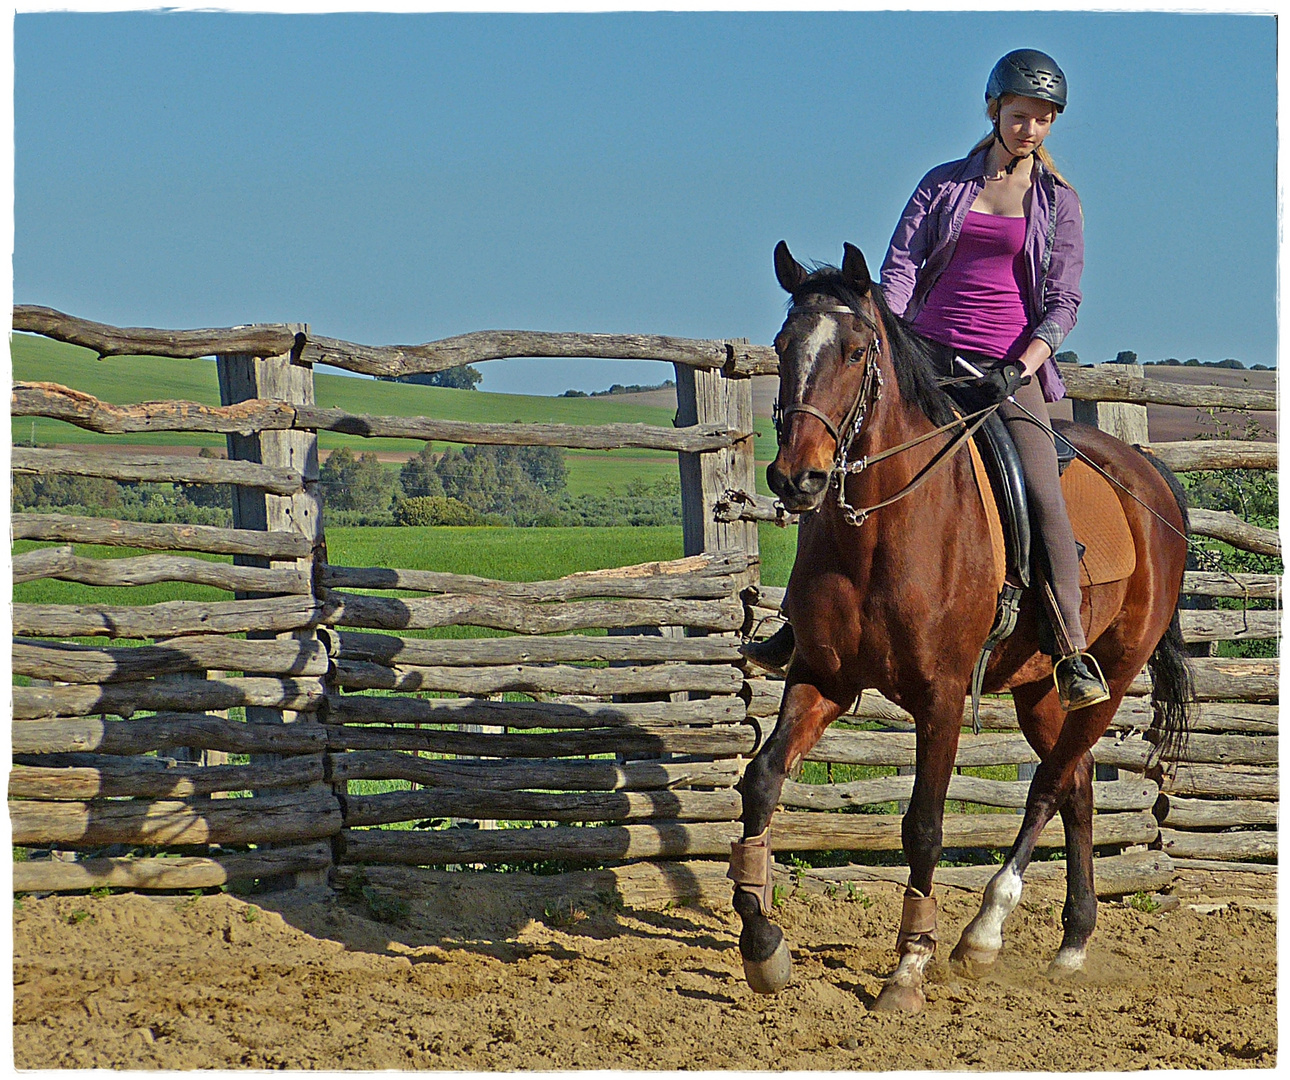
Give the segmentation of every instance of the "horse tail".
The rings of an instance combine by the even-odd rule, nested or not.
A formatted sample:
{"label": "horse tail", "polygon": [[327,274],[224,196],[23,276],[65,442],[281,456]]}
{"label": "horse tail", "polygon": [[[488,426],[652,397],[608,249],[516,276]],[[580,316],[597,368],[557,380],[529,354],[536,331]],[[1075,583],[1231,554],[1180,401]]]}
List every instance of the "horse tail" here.
{"label": "horse tail", "polygon": [[[1148,760],[1148,767],[1154,766],[1164,759],[1174,763],[1180,758],[1186,746],[1195,695],[1193,675],[1187,657],[1180,621],[1181,590],[1169,625],[1147,662],[1152,684],[1151,698],[1152,721],[1147,733],[1154,745]],[[1151,454],[1145,455],[1169,486],[1181,513],[1184,533],[1190,534],[1186,492],[1173,472]]]}

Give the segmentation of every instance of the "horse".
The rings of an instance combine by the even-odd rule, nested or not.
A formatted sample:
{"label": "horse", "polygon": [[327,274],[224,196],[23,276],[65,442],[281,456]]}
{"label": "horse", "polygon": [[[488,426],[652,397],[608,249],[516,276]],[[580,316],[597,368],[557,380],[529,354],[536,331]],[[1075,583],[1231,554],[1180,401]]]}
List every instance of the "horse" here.
{"label": "horse", "polygon": [[[766,475],[784,508],[801,516],[797,550],[784,605],[797,639],[775,728],[748,765],[741,781],[743,839],[733,842],[730,862],[745,977],[755,992],[776,994],[791,979],[791,955],[781,929],[772,921],[770,822],[786,776],[868,687],[911,713],[916,728],[916,776],[901,831],[910,874],[896,946],[899,961],[870,1008],[917,1013],[924,1005],[923,973],[937,946],[933,874],[942,852],[943,815],[973,667],[995,619],[998,586],[984,509],[962,435],[964,422],[938,380],[948,375],[954,351],[924,339],[888,309],[859,249],[846,243],[842,266],[805,270],[781,241],[773,254],[777,280],[792,298],[788,315],[774,342],[780,371],[778,452]],[[974,976],[989,968],[1001,950],[1003,923],[1022,897],[1023,877],[1042,829],[1059,812],[1066,832],[1067,885],[1061,944],[1048,970],[1054,980],[1081,969],[1097,915],[1092,852],[1093,746],[1104,733],[1135,676],[1147,665],[1151,673],[1155,751],[1185,739],[1191,689],[1177,610],[1187,553],[1186,498],[1175,476],[1148,455],[1090,426],[1062,424],[1061,435],[1114,480],[1136,551],[1136,567],[1127,579],[1082,590],[1082,614],[1090,650],[1106,678],[1111,699],[1067,714],[1058,701],[1051,658],[1040,645],[1041,608],[1033,586],[1022,597],[1015,630],[996,648],[985,671],[986,692],[1011,691],[1021,732],[1039,757],[1017,839],[951,954],[951,964]]]}

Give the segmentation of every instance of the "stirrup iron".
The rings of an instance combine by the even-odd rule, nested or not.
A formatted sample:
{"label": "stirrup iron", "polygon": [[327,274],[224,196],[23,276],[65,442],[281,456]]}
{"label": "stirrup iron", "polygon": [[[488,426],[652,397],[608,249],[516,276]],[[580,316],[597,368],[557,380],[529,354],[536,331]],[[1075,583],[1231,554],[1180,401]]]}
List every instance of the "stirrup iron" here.
{"label": "stirrup iron", "polygon": [[[1062,709],[1067,712],[1084,708],[1109,700],[1110,694],[1107,682],[1095,657],[1089,652],[1074,651],[1057,660],[1053,669],[1053,680]],[[1091,674],[1100,686],[1100,692],[1088,700],[1075,703],[1066,693],[1059,676],[1063,665],[1072,664],[1077,661],[1083,661],[1091,670]]]}
{"label": "stirrup iron", "polygon": [[981,731],[979,711],[981,694],[988,661],[995,647],[1012,633],[1016,626],[1022,589],[1005,581],[999,596],[995,623],[983,645],[972,674],[971,685],[971,701],[973,733],[979,735]]}

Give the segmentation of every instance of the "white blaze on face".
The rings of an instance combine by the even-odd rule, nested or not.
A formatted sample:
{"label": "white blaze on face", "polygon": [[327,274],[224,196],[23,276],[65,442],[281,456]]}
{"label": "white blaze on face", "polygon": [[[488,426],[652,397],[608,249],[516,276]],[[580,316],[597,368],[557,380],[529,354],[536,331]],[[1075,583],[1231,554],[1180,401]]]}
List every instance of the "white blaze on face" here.
{"label": "white blaze on face", "polygon": [[816,322],[801,345],[796,366],[791,403],[802,403],[805,399],[806,391],[817,365],[821,353],[833,345],[837,339],[838,328],[835,320],[826,315],[820,314],[814,316]]}

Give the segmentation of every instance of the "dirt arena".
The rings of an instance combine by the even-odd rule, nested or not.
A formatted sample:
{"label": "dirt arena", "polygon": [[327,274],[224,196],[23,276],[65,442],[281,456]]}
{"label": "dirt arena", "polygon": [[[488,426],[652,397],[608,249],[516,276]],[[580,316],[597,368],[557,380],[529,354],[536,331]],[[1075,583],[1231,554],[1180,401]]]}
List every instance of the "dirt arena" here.
{"label": "dirt arena", "polygon": [[[1062,985],[1041,977],[1060,936],[1061,884],[1032,885],[1006,927],[1006,945],[995,972],[972,982],[935,961],[926,1012],[912,1019],[872,1014],[867,1008],[893,964],[900,889],[887,883],[866,884],[853,896],[791,895],[779,910],[794,949],[795,981],[775,999],[755,996],[743,983],[736,944],[738,921],[727,904],[626,910],[590,896],[514,901],[497,875],[469,875],[402,910],[394,896],[363,900],[319,890],[316,899],[235,895],[25,897],[15,905],[15,1057],[18,1068],[629,1069],[825,1069],[1124,1070],[1148,1068],[1272,1068],[1276,1062],[1275,878],[1268,876],[1187,872],[1176,881],[1161,910],[1148,913],[1118,901],[1103,902],[1087,972]],[[975,893],[942,889],[942,957],[977,906]]]}

